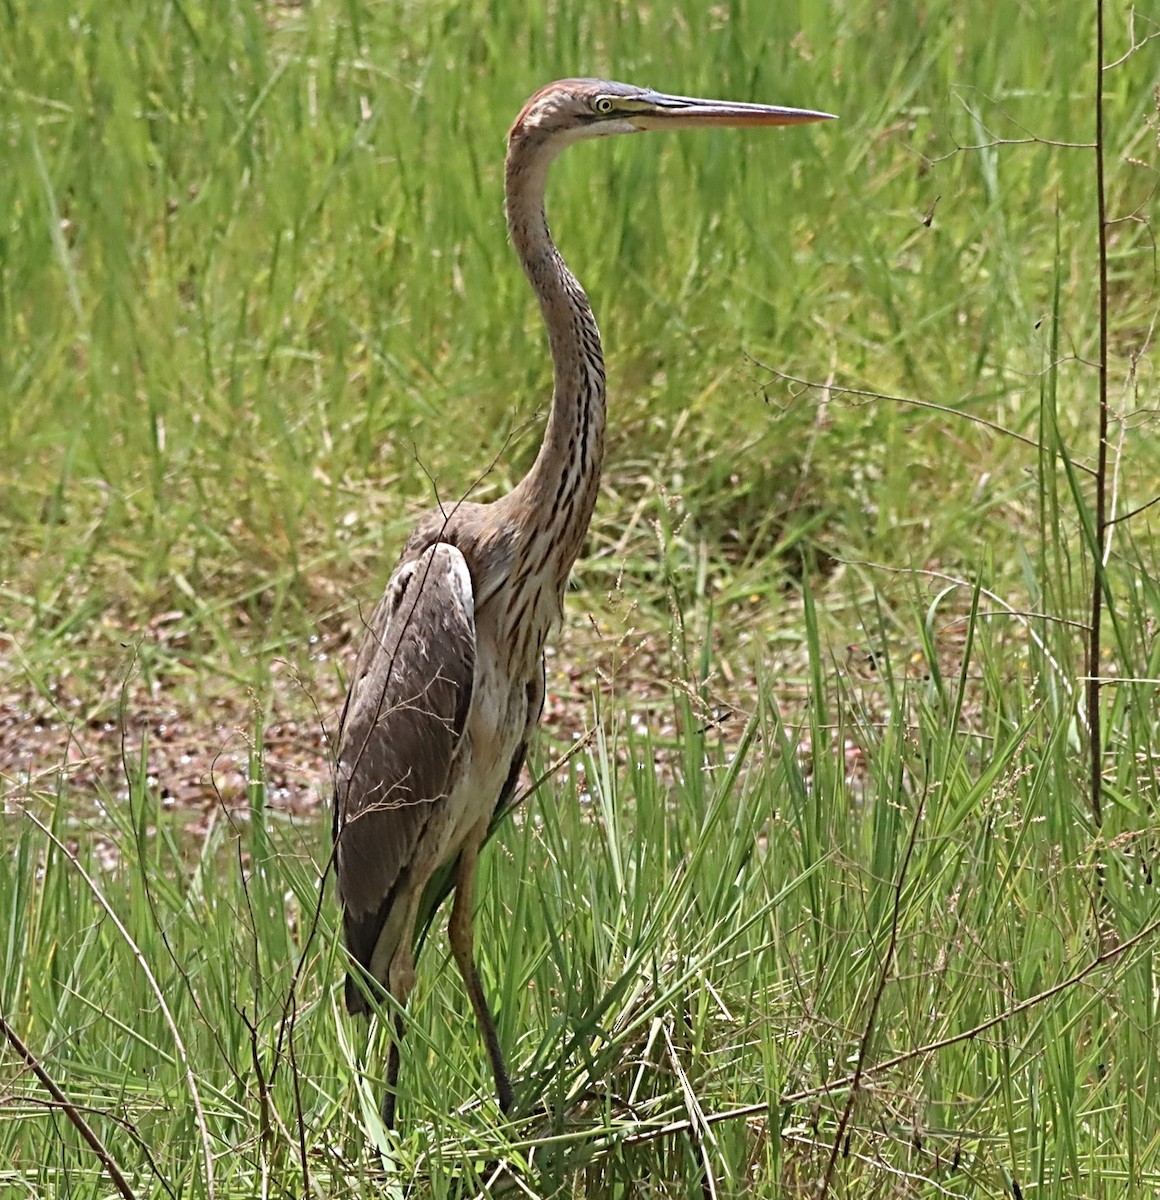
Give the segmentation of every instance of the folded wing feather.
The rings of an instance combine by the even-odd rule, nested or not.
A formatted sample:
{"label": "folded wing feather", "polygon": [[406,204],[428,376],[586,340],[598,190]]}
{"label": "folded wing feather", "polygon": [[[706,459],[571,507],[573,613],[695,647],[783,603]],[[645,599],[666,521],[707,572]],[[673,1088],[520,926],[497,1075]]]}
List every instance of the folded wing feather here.
{"label": "folded wing feather", "polygon": [[[415,855],[427,823],[447,798],[471,700],[475,661],[475,621],[471,578],[462,552],[447,543],[436,543],[396,570],[364,634],[339,731],[334,812],[337,881],[348,949],[354,958],[369,969],[372,957],[389,964],[394,947],[376,948],[385,932],[396,938],[402,935],[400,905],[410,893],[412,877],[420,887],[436,864],[416,863]],[[353,1012],[366,1008],[361,992],[347,979],[347,1008]]]}

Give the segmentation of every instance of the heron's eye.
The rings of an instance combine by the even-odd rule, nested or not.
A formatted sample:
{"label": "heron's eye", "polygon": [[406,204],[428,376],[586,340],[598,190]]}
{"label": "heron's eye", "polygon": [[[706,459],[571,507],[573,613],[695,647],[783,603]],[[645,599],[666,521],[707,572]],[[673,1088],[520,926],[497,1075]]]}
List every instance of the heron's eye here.
{"label": "heron's eye", "polygon": [[600,96],[595,99],[593,103],[593,109],[598,115],[605,116],[611,114],[614,106],[612,100],[606,96]]}

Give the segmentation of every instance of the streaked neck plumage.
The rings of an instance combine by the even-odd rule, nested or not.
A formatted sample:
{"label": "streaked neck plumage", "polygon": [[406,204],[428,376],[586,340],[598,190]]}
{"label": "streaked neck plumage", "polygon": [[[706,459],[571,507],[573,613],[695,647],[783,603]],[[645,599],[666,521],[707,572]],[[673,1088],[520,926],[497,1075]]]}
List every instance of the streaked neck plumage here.
{"label": "streaked neck plumage", "polygon": [[605,416],[605,374],[599,332],[584,290],[566,266],[551,237],[543,205],[548,165],[563,146],[538,130],[520,130],[518,125],[511,136],[506,164],[506,205],[511,241],[539,302],[547,329],[554,368],[554,393],[544,438],[533,467],[508,498],[537,533],[551,537],[561,586],[581,547],[595,505],[603,459]]}

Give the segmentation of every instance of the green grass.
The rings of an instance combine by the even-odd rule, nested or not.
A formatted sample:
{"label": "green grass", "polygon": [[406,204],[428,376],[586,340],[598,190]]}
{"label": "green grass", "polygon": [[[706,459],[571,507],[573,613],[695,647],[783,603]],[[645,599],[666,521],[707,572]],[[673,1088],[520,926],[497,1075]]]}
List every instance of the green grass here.
{"label": "green grass", "polygon": [[[475,1195],[502,1161],[531,1195],[814,1195],[835,1147],[834,1195],[1130,1196],[1160,1187],[1160,1080],[1155,939],[1130,940],[1157,919],[1160,574],[1153,509],[1116,525],[1107,575],[1104,825],[1094,827],[1086,793],[1082,623],[1090,606],[1097,333],[1093,161],[1093,123],[1094,5],[1061,22],[1056,3],[610,5],[350,2],[305,8],[211,4],[44,5],[1,12],[0,128],[0,721],[34,755],[0,759],[0,1012],[86,1116],[141,1195]],[[387,1145],[375,1118],[384,1046],[341,1014],[332,896],[318,902],[328,843],[320,805],[284,805],[281,790],[333,720],[344,656],[414,514],[439,494],[499,495],[532,461],[551,384],[543,334],[501,219],[502,137],[525,95],[549,78],[599,73],[675,91],[823,107],[842,119],[815,129],[637,138],[574,149],[555,167],[548,201],[555,234],[591,294],[608,349],[611,411],[606,482],[550,674],[550,717],[533,766],[547,772],[581,729],[591,736],[500,833],[482,861],[477,941],[521,1095],[517,1119],[501,1123],[466,999],[439,933],[425,948],[404,1057],[401,1138]],[[1117,515],[1160,491],[1153,405],[1155,58],[1148,46],[1105,75],[1111,215],[1111,292]],[[38,1081],[0,1050],[0,1195],[109,1196],[109,1178]],[[215,764],[191,798],[152,764],[174,729],[181,748]],[[123,764],[78,764],[104,722],[126,731]],[[53,717],[73,732],[73,753],[49,753],[32,724]],[[1127,9],[1109,11],[1109,58],[1128,49]]]}

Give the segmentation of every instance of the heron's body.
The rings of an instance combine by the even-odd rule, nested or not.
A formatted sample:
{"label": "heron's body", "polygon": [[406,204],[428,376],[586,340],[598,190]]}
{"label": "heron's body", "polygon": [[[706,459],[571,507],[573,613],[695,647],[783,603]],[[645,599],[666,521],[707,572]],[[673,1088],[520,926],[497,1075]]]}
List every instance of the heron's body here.
{"label": "heron's body", "polygon": [[[339,763],[339,794],[362,777],[382,777],[382,768],[373,757],[373,735],[385,725],[380,698],[390,682],[382,676],[391,662],[381,653],[391,622],[407,622],[412,588],[417,585],[445,597],[454,596],[466,669],[456,687],[471,694],[453,729],[437,796],[420,798],[421,810],[413,837],[390,836],[395,845],[389,868],[358,907],[347,900],[348,930],[359,912],[372,912],[371,925],[381,924],[380,934],[371,929],[351,951],[375,977],[385,981],[402,932],[399,907],[379,916],[379,902],[403,881],[407,894],[418,897],[435,870],[452,862],[473,832],[481,842],[494,811],[515,782],[544,700],[543,649],[562,609],[562,588],[550,569],[528,570],[526,564],[535,545],[511,523],[484,524],[486,506],[463,503],[446,515],[438,510],[425,515],[409,539],[392,579],[392,586],[409,570],[410,588],[389,587],[364,637],[344,721]],[[414,810],[415,797],[409,793],[383,805],[386,821],[396,826],[404,804]],[[348,982],[348,1008],[358,1012],[366,1003],[352,978]],[[418,708],[420,689],[414,695],[391,700]],[[375,855],[381,871],[386,856]],[[365,840],[351,838],[352,850]]]}
{"label": "heron's body", "polygon": [[[487,1044],[501,1106],[506,1111],[513,1097],[496,1031],[474,966],[471,915],[475,863],[493,816],[513,790],[544,700],[543,647],[560,617],[568,575],[583,543],[598,492],[604,445],[605,378],[599,333],[584,291],[564,263],[549,233],[542,201],[548,167],[561,148],[583,138],[661,127],[800,123],[824,118],[823,113],[666,96],[643,89],[597,80],[565,80],[542,89],[528,101],[510,131],[505,183],[511,241],[542,308],[554,365],[553,400],[541,449],[529,473],[510,494],[487,505],[465,502],[424,514],[410,537],[360,646],[338,739],[334,825],[337,877],[348,950],[361,969],[403,1005],[414,983],[413,942],[423,896],[437,873],[451,868],[456,896],[449,927],[452,947]],[[385,1120],[392,1122],[401,1019],[389,1059]],[[346,995],[350,1012],[366,1010],[367,981],[350,975]]]}

